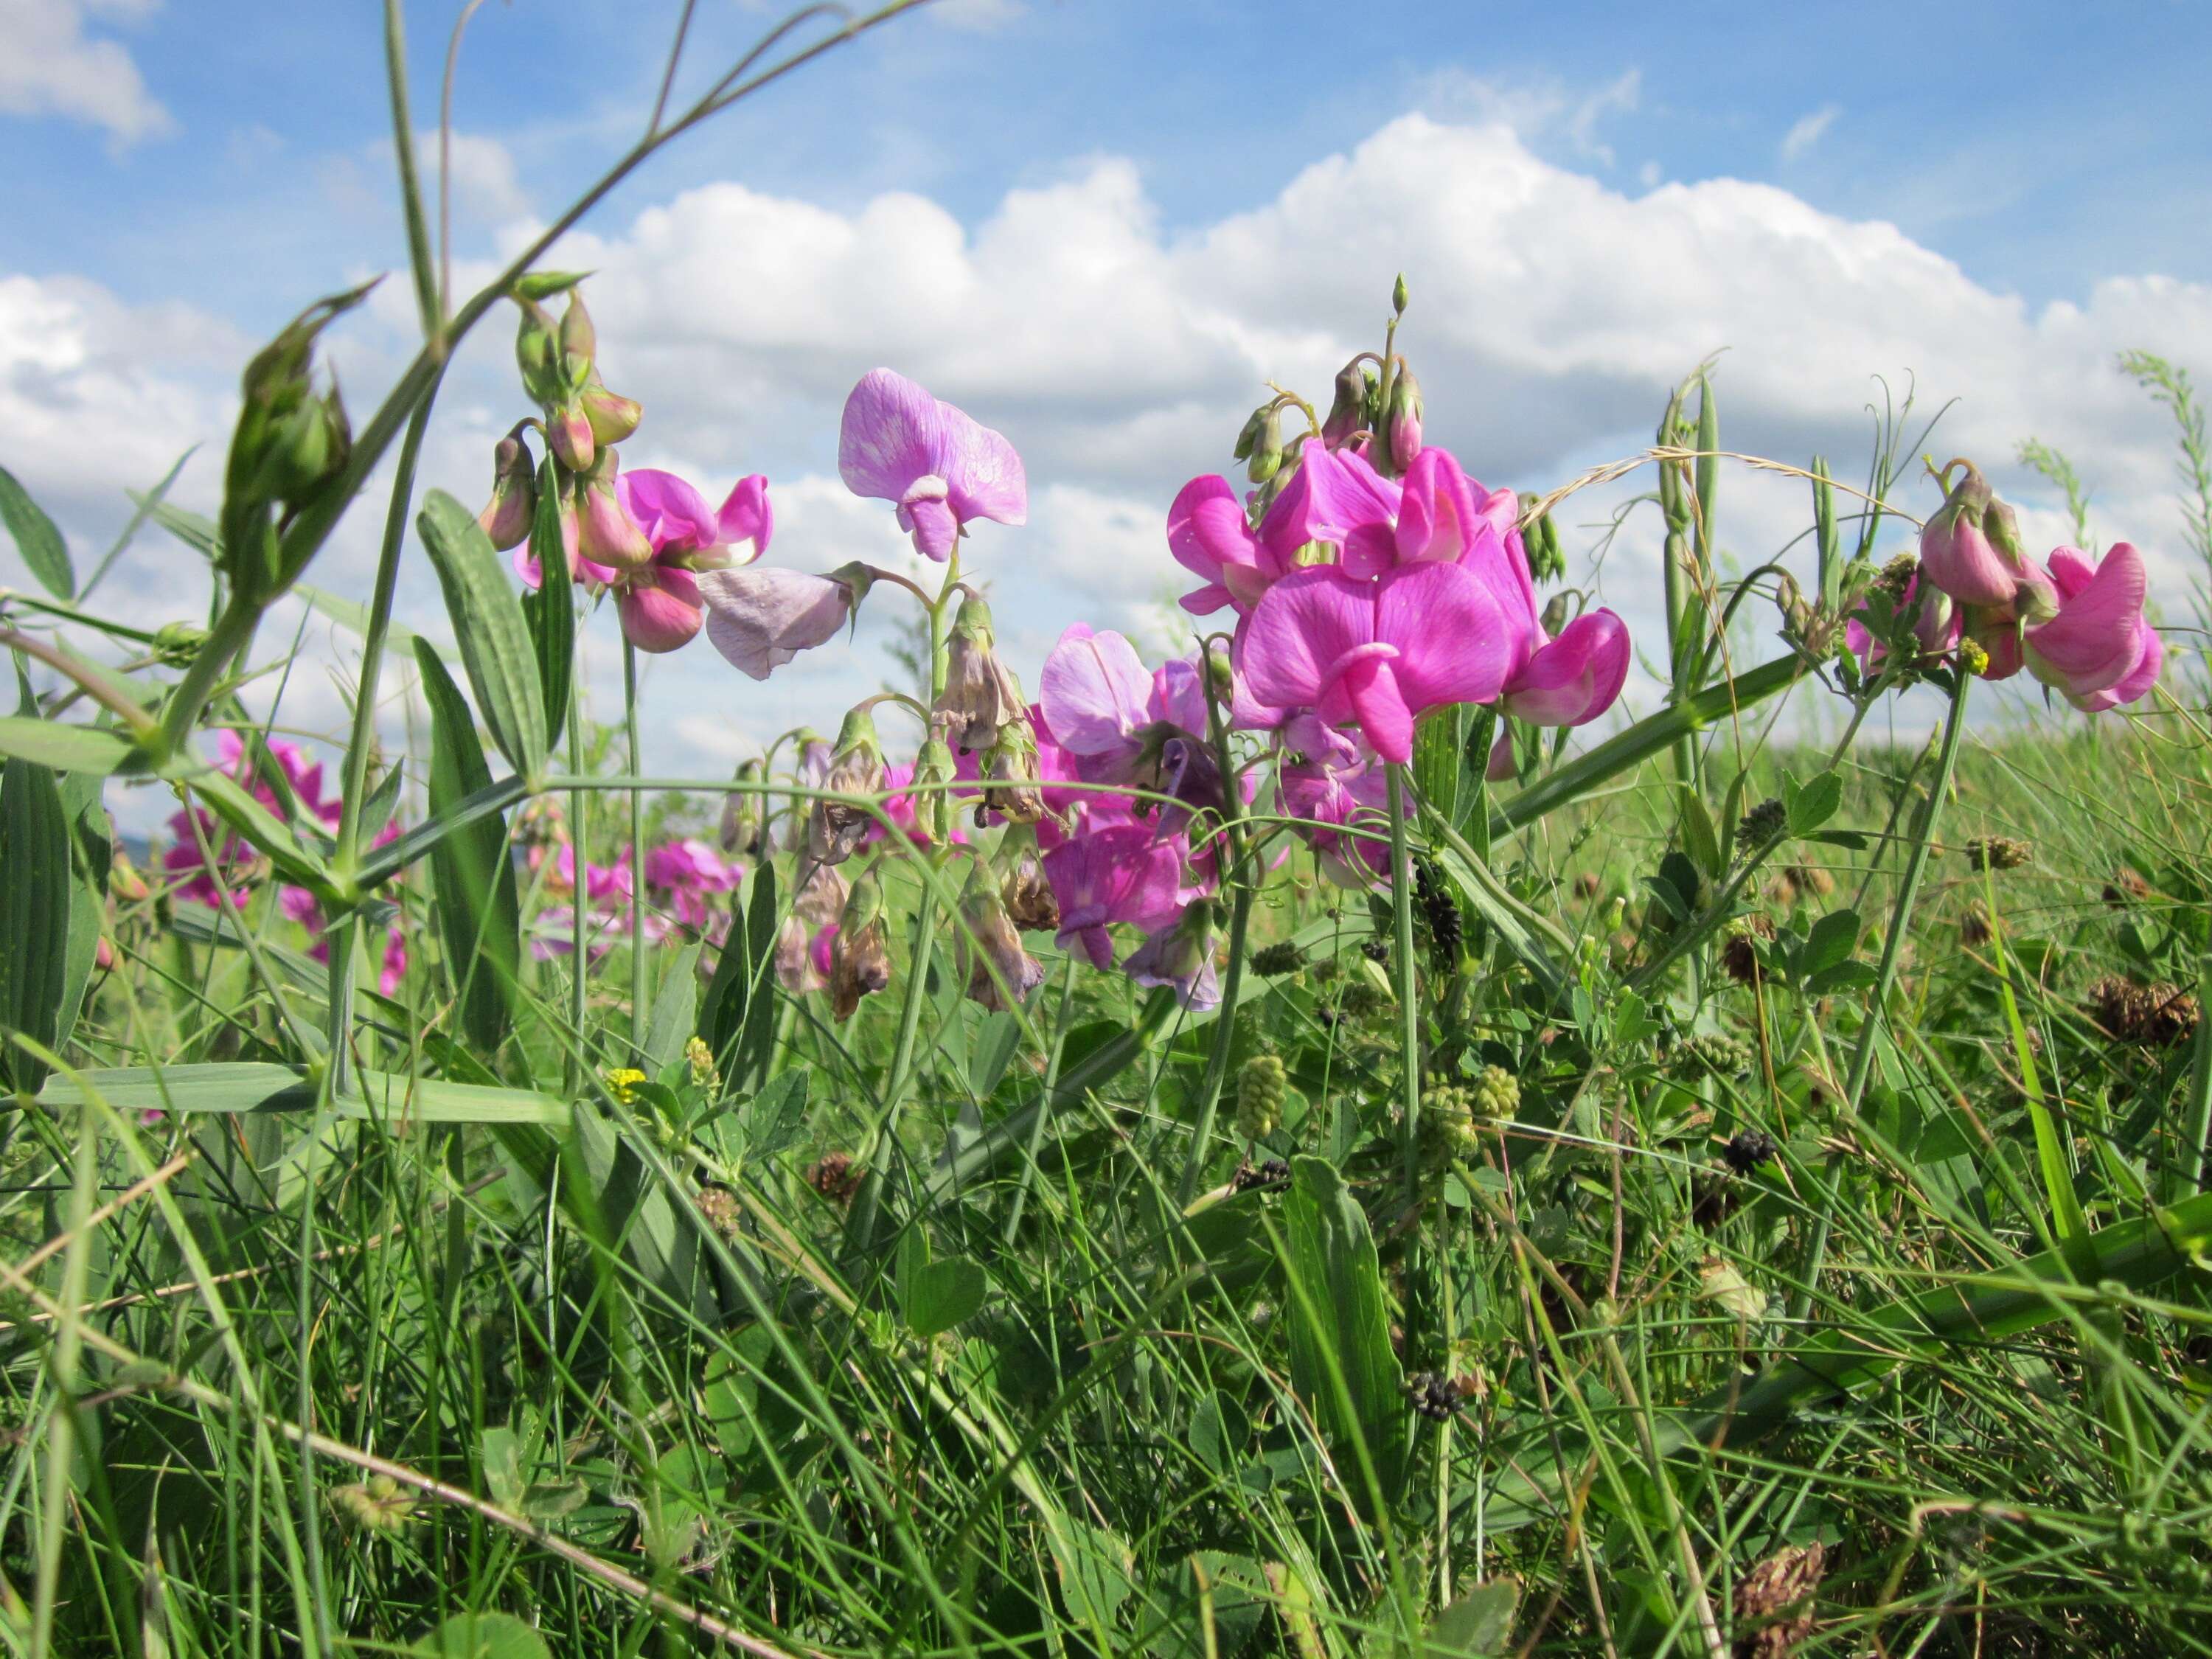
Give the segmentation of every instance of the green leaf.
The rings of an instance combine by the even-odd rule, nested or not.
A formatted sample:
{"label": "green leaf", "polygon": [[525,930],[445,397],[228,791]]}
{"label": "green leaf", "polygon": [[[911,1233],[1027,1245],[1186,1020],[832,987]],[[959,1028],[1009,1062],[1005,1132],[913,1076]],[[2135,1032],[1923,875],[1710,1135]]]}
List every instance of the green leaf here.
{"label": "green leaf", "polygon": [[963,1322],[981,1309],[989,1281],[981,1266],[968,1259],[956,1257],[921,1265],[913,1270],[905,1285],[904,1311],[907,1322],[916,1336],[925,1341]]}
{"label": "green leaf", "polygon": [[70,835],[71,878],[69,886],[69,929],[62,1002],[55,1045],[58,1050],[69,1041],[78,1020],[96,957],[112,862],[112,827],[103,805],[101,780],[79,773],[62,776],[58,787]]}
{"label": "green leaf", "polygon": [[987,1098],[997,1085],[1021,1043],[1021,1019],[1010,1012],[1002,1011],[990,1014],[983,1020],[972,1057],[970,1071],[970,1091],[978,1100]]}
{"label": "green leaf", "polygon": [[[487,816],[443,839],[430,852],[439,902],[435,908],[449,975],[458,995],[459,1027],[482,1055],[488,1057],[501,1046],[511,1028],[513,999],[521,959],[519,896],[504,816]],[[434,823],[446,817],[467,797],[489,785],[489,775],[469,710],[434,647],[418,638],[414,651],[431,718],[432,749],[428,792],[428,815]]]}
{"label": "green leaf", "polygon": [[427,495],[416,525],[441,582],[474,699],[495,744],[518,772],[529,779],[540,776],[547,751],[547,725],[535,652],[498,554],[476,518],[449,494],[433,489]]}
{"label": "green leaf", "polygon": [[192,771],[186,779],[198,800],[269,859],[280,877],[327,897],[332,890],[328,868],[319,854],[300,843],[286,823],[267,810],[258,799],[227,775],[210,767]]}
{"label": "green leaf", "polygon": [[559,511],[559,479],[550,455],[539,469],[537,503],[529,545],[542,573],[538,589],[523,594],[522,607],[535,654],[546,722],[548,752],[561,740],[571,699],[575,629],[574,601]]}
{"label": "green leaf", "polygon": [[46,1075],[46,1065],[6,1039],[15,1033],[52,1049],[58,1042],[68,977],[72,888],[70,825],[54,772],[21,759],[10,759],[0,771],[0,1079],[22,1092],[35,1091]]}
{"label": "green leaf", "polygon": [[1413,760],[1413,780],[1421,799],[1448,822],[1457,823],[1464,766],[1465,742],[1472,709],[1468,705],[1451,704],[1431,710],[1421,718],[1415,728]]}
{"label": "green leaf", "polygon": [[795,1139],[804,1124],[810,1085],[810,1073],[804,1067],[795,1066],[772,1078],[745,1107],[743,1119],[749,1153],[756,1158],[771,1158]]}
{"label": "green leaf", "polygon": [[1710,878],[1717,879],[1726,868],[1720,842],[1711,817],[1700,795],[1687,784],[1677,784],[1677,794],[1685,853]]}
{"label": "green leaf", "polygon": [[685,945],[665,968],[663,979],[652,1006],[642,1064],[649,1077],[658,1076],[661,1069],[683,1055],[687,1042],[695,1033],[698,994],[696,965],[702,946],[696,943]]}
{"label": "green leaf", "polygon": [[1519,1582],[1512,1577],[1499,1577],[1483,1583],[1437,1614],[1420,1644],[1424,1659],[1487,1659],[1507,1650],[1520,1593]]}
{"label": "green leaf", "polygon": [[1803,836],[1820,828],[1841,806],[1844,781],[1838,772],[1822,773],[1801,787],[1793,778],[1785,776],[1784,785],[1789,828],[1792,836]]}
{"label": "green leaf", "polygon": [[512,1615],[497,1612],[466,1612],[448,1617],[435,1631],[416,1644],[413,1651],[425,1659],[550,1659],[550,1650],[537,1630]]}
{"label": "green leaf", "polygon": [[[94,1094],[118,1110],[236,1115],[309,1110],[317,1103],[315,1079],[295,1068],[264,1062],[222,1062],[159,1067],[94,1068],[49,1079],[38,1097],[46,1105],[73,1105]],[[567,1103],[538,1093],[364,1071],[354,1073],[361,1091],[338,1096],[332,1107],[339,1117],[432,1123],[533,1124],[557,1128],[569,1122]]]}
{"label": "green leaf", "polygon": [[1814,924],[1793,966],[1799,978],[1809,979],[1850,960],[1863,926],[1858,912],[1848,908],[1825,914]]}
{"label": "green leaf", "polygon": [[65,542],[56,525],[32,499],[15,477],[4,468],[0,468],[0,523],[5,524],[26,566],[46,589],[61,599],[72,599],[76,590],[75,574]]}
{"label": "green leaf", "polygon": [[211,561],[220,556],[220,533],[215,523],[203,515],[175,506],[155,496],[152,493],[126,492],[134,503],[145,510],[152,520]]}
{"label": "green leaf", "polygon": [[[292,592],[356,635],[365,635],[368,630],[370,614],[368,607],[344,596],[303,582],[293,584]],[[386,620],[386,641],[392,647],[412,651],[418,635],[395,621]]]}
{"label": "green leaf", "polygon": [[1289,1308],[1291,1381],[1298,1395],[1308,1401],[1355,1509],[1372,1523],[1376,1508],[1365,1471],[1370,1466],[1383,1507],[1394,1505],[1405,1479],[1410,1449],[1402,1369],[1390,1345],[1389,1313],[1376,1253],[1365,1214],[1335,1167],[1316,1157],[1293,1158],[1291,1187],[1281,1210],[1286,1241],[1283,1265],[1292,1285]]}
{"label": "green leaf", "polygon": [[107,728],[64,723],[21,715],[0,716],[0,756],[25,760],[54,770],[108,775],[123,769],[137,754],[130,739]]}

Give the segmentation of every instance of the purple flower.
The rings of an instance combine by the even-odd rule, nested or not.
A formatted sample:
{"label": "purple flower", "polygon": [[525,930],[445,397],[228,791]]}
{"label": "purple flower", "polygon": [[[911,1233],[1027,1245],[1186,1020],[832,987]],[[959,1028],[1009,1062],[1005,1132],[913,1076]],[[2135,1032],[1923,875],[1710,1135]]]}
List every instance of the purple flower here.
{"label": "purple flower", "polygon": [[710,571],[699,577],[696,588],[705,609],[708,639],[731,664],[757,680],[765,680],[774,669],[834,637],[850,618],[864,591],[842,577],[757,568]]}
{"label": "purple flower", "polygon": [[1340,544],[1358,526],[1394,521],[1399,509],[1400,487],[1381,477],[1364,458],[1350,452],[1333,452],[1319,439],[1307,439],[1301,447],[1297,464],[1254,532],[1231,485],[1218,475],[1194,479],[1179,492],[1169,512],[1168,537],[1172,556],[1206,584],[1180,601],[1193,614],[1208,614],[1229,604],[1248,616],[1270,586],[1297,568],[1303,550],[1310,544]]}
{"label": "purple flower", "polygon": [[947,559],[964,525],[981,518],[1015,526],[1026,522],[1026,478],[1019,456],[1007,440],[892,370],[878,368],[862,378],[847,400],[841,425],[840,471],[846,485],[858,495],[892,501],[901,528],[909,532],[917,550],[940,563]]}
{"label": "purple flower", "polygon": [[[1125,636],[1077,623],[1065,631],[1040,672],[1040,700],[1052,744],[1073,758],[1083,781],[1126,787],[1173,797],[1188,809],[1219,808],[1224,800],[1219,768],[1206,734],[1209,722],[1201,669],[1193,661],[1174,661],[1149,674]],[[1181,824],[1188,812],[1162,819],[1170,830]]]}
{"label": "purple flower", "polygon": [[755,474],[738,482],[717,513],[689,483],[669,472],[639,468],[618,476],[615,492],[622,512],[643,534],[653,550],[650,562],[623,573],[617,586],[617,606],[625,636],[639,649],[655,653],[676,650],[696,635],[702,625],[703,604],[696,573],[748,563],[763,551],[772,534],[773,522],[765,477]]}
{"label": "purple flower", "polygon": [[1303,823],[1297,827],[1334,882],[1347,887],[1368,887],[1388,872],[1390,853],[1388,842],[1340,832],[1344,825],[1375,830],[1386,825],[1387,779],[1368,753],[1352,739],[1310,713],[1293,716],[1281,729],[1282,759],[1278,769],[1279,793],[1285,812]]}
{"label": "purple flower", "polygon": [[2050,555],[2050,574],[2059,597],[2056,616],[2026,629],[2021,640],[2025,665],[2034,676],[2084,712],[2094,713],[2138,700],[2158,682],[2164,653],[2159,636],[2143,616],[2148,574],[2138,551],[2129,543],[2117,543],[2094,567],[2076,550],[2061,546]]}
{"label": "purple flower", "polygon": [[1124,972],[1138,985],[1172,987],[1180,1005],[1190,1011],[1206,1011],[1219,1005],[1220,994],[1212,950],[1212,904],[1202,899],[1189,905],[1178,920],[1155,930],[1122,964]]}

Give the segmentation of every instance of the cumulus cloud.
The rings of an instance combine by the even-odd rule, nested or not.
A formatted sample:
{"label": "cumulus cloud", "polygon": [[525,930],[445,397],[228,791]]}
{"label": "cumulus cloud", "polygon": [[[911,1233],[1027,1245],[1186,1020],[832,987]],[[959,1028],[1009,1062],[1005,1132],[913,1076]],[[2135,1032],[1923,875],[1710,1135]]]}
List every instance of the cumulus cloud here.
{"label": "cumulus cloud", "polygon": [[129,23],[155,10],[156,0],[0,0],[0,39],[8,44],[0,55],[0,112],[27,116],[58,114],[102,127],[122,144],[173,132],[175,125],[166,108],[151,94],[127,48],[113,39],[89,36],[86,26],[94,18]]}
{"label": "cumulus cloud", "polygon": [[[565,240],[550,263],[588,270],[608,380],[647,409],[625,463],[672,466],[718,494],[740,472],[769,471],[779,513],[771,562],[811,570],[908,557],[888,509],[845,497],[834,475],[836,414],[847,388],[872,366],[892,364],[1012,436],[1028,461],[1033,502],[1027,528],[980,527],[966,568],[991,585],[1002,639],[1028,678],[1062,625],[1078,617],[1169,641],[1159,601],[1176,583],[1161,528],[1167,501],[1189,475],[1227,466],[1232,434],[1272,380],[1325,401],[1333,372],[1355,350],[1378,346],[1392,273],[1407,271],[1413,302],[1401,337],[1427,391],[1428,430],[1487,483],[1540,490],[1647,442],[1670,387],[1715,349],[1726,444],[1799,462],[1823,452],[1846,478],[1863,468],[1870,404],[1915,380],[1923,415],[1952,402],[1935,444],[1978,458],[2025,506],[2031,533],[2056,540],[2063,525],[2047,488],[2007,463],[2027,433],[2069,451],[2096,492],[2100,533],[2143,545],[2162,581],[2182,580],[2163,417],[2112,365],[2116,351],[2141,344],[2188,363],[2212,362],[2212,288],[2149,274],[2112,277],[2042,307],[1988,288],[1891,224],[1823,214],[1784,189],[1731,179],[1666,183],[1632,195],[1539,150],[1508,122],[1409,114],[1296,173],[1272,199],[1185,231],[1168,229],[1133,165],[1109,156],[1014,191],[973,222],[919,194],[888,193],[842,211],[725,182],[702,185]],[[221,441],[228,392],[175,357],[196,335],[173,315],[121,308],[84,285],[18,277],[0,282],[0,416],[33,489],[70,501],[97,480],[143,482],[191,438]],[[757,687],[699,645],[651,665],[647,761],[659,771],[715,770],[801,719],[820,726],[896,672],[884,649],[900,600],[887,590],[868,606],[857,651],[830,646]],[[491,440],[522,412],[506,355],[508,324],[495,319],[454,366],[422,474],[473,502],[486,485]],[[1573,580],[1588,581],[1651,634],[1656,538],[1648,512],[1610,543],[1600,532],[1641,479],[1565,508]],[[1721,545],[1745,569],[1787,546],[1808,519],[1803,483],[1729,471],[1723,480]],[[363,402],[412,322],[404,283],[391,283],[343,365],[349,393]],[[373,495],[350,517],[316,579],[352,592],[363,587],[377,531]],[[593,696],[611,714],[618,661],[606,616],[592,622]],[[408,618],[444,631],[435,590],[410,560],[400,590]],[[1903,501],[1923,511],[1934,498],[1915,482]]]}
{"label": "cumulus cloud", "polygon": [[1780,144],[1780,158],[1785,163],[1796,160],[1820,143],[1841,112],[1839,106],[1829,104],[1805,115],[1790,126]]}

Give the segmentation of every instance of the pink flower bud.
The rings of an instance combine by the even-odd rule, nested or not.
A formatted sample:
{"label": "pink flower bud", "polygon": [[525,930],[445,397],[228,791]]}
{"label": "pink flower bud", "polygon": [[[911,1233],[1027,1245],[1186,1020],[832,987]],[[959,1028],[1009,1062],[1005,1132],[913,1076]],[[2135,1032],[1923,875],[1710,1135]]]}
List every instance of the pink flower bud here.
{"label": "pink flower bud", "polygon": [[583,559],[619,573],[636,569],[651,562],[654,554],[649,538],[623,508],[616,488],[618,461],[611,448],[603,454],[591,472],[579,481],[578,506],[580,517],[579,552]]}
{"label": "pink flower bud", "polygon": [[1423,453],[1422,426],[1424,405],[1420,390],[1412,371],[1401,362],[1391,392],[1388,433],[1390,459],[1394,467],[1402,472]]}
{"label": "pink flower bud", "polygon": [[1942,507],[1924,524],[1920,538],[1921,574],[1960,604],[1988,606],[2010,605],[2028,576],[2021,557],[2011,509],[1997,499],[1988,482],[1972,463],[1958,459],[1950,465],[1964,469],[1959,483],[1949,489]]}
{"label": "pink flower bud", "polygon": [[562,465],[573,473],[581,474],[592,471],[598,447],[592,422],[580,401],[570,400],[548,410],[546,420],[548,446]]}
{"label": "pink flower bud", "polygon": [[519,434],[512,434],[500,440],[495,450],[495,483],[491,499],[477,520],[498,550],[505,551],[525,543],[530,536],[535,514],[537,496],[534,461]]}
{"label": "pink flower bud", "polygon": [[634,400],[615,394],[595,380],[585,387],[579,400],[596,443],[602,446],[622,443],[635,431],[641,420],[641,406]]}

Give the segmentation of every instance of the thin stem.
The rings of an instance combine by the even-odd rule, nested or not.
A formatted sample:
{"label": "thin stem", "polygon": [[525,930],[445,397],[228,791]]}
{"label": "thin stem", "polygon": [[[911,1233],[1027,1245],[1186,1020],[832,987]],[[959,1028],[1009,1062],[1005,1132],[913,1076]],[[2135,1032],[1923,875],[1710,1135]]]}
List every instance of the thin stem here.
{"label": "thin stem", "polygon": [[438,285],[421,195],[415,135],[411,126],[401,0],[385,0],[385,52],[395,154],[413,276],[425,339],[436,345],[441,327]]}
{"label": "thin stem", "polygon": [[1053,1039],[1043,1075],[1038,1109],[1031,1124],[1024,1165],[1017,1178],[1017,1187],[1003,1235],[1006,1244],[1013,1246],[1024,1216],[1048,1115],[1047,1109],[1055,1090],[1073,1003],[1076,963],[1072,954],[1064,964],[1054,1019]]}
{"label": "thin stem", "polygon": [[[1227,878],[1235,884],[1231,917],[1228,968],[1221,988],[1221,1010],[1199,1094],[1199,1111],[1191,1147],[1178,1182],[1176,1194],[1177,1210],[1187,1210],[1195,1194],[1208,1153],[1235,1034],[1235,1013],[1240,998],[1254,883],[1244,866],[1246,844],[1241,820],[1241,801],[1224,713],[1209,688],[1209,720],[1223,782],[1222,836],[1228,850]],[[1201,647],[1200,663],[1206,663],[1206,647]]]}
{"label": "thin stem", "polygon": [[1420,1175],[1419,1134],[1421,1060],[1420,1026],[1413,962],[1413,882],[1406,811],[1407,783],[1404,766],[1394,763],[1387,767],[1388,808],[1391,841],[1395,982],[1401,1012],[1401,1146],[1404,1202],[1410,1207],[1418,1200]]}
{"label": "thin stem", "polygon": [[[1933,830],[1954,774],[1972,676],[1960,667],[1942,735],[1936,774],[1929,796],[1918,814],[1877,969],[1877,975],[1845,1085],[1843,1120],[1847,1127],[1856,1117],[1873,1067],[1887,1004],[1928,859]],[[1838,1150],[1827,1158],[1814,1236],[1802,1281],[1792,1298],[1791,1320],[1802,1323],[1808,1316],[1829,1243],[1844,1153]]]}
{"label": "thin stem", "polygon": [[[2185,1121],[2187,1139],[2182,1150],[2181,1166],[2188,1174],[2187,1190],[2176,1198],[2205,1191],[2208,1171],[2208,1140],[2212,1140],[2212,1021],[2200,1017],[2197,1029]],[[2212,1003],[2212,952],[2199,958],[2199,1006]]]}
{"label": "thin stem", "polygon": [[[587,1009],[587,946],[585,908],[587,881],[586,855],[586,794],[580,788],[568,793],[568,830],[572,863],[571,901],[571,988],[570,1027],[579,1045],[584,1044]],[[577,676],[572,676],[569,713],[566,724],[569,763],[573,773],[581,775],[584,762],[580,723],[583,705]],[[576,1068],[573,1054],[564,1056],[564,1072],[573,1083]]]}
{"label": "thin stem", "polygon": [[[643,947],[644,868],[644,792],[634,787],[629,792],[629,924],[630,961],[630,1038],[634,1056],[641,1056],[646,1036],[646,958]],[[641,778],[644,774],[638,716],[636,652],[626,634],[623,638],[624,712],[626,738],[631,772]]]}

